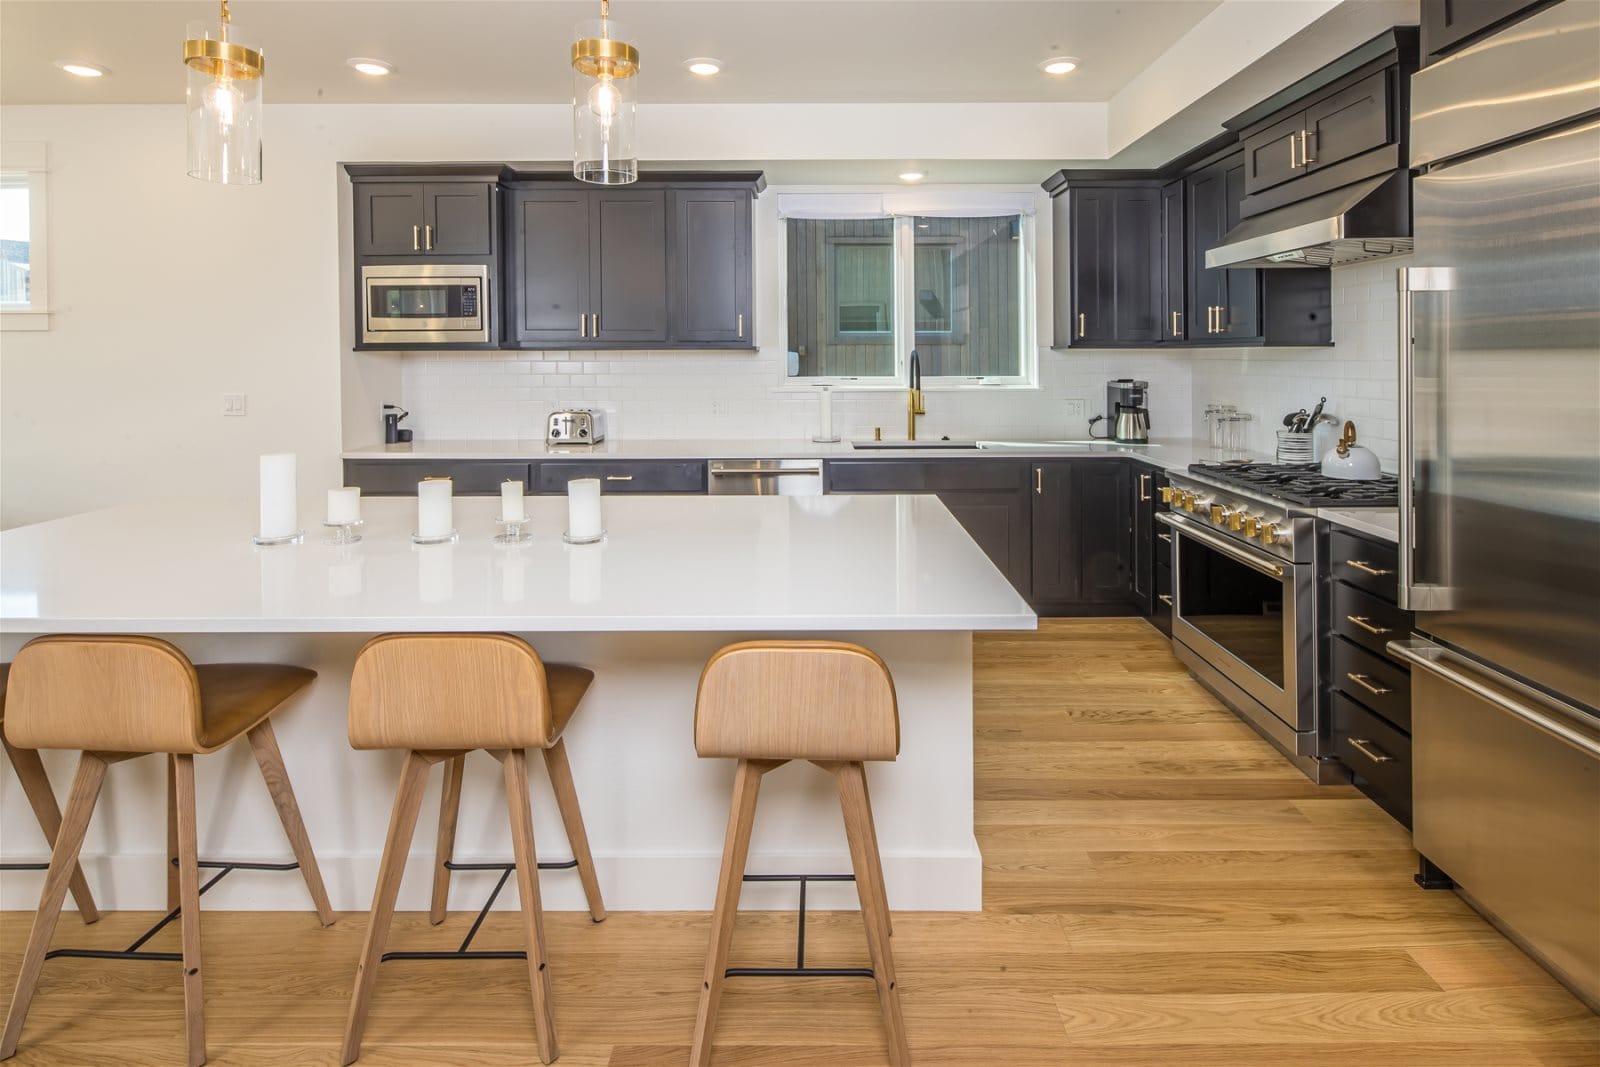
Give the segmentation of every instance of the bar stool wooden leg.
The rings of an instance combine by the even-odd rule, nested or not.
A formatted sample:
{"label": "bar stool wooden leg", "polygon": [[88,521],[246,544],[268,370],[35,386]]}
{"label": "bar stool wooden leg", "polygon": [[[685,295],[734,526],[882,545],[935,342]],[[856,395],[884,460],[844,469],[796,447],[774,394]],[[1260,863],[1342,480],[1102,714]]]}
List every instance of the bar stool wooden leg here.
{"label": "bar stool wooden leg", "polygon": [[877,838],[867,779],[863,768],[861,783],[865,811],[868,849],[874,870],[874,875],[879,893],[879,903],[886,937],[893,935],[892,915],[889,907],[880,851]]}
{"label": "bar stool wooden leg", "polygon": [[597,923],[605,920],[606,913],[569,762],[562,739],[557,739],[555,744],[543,750],[543,756],[559,810],[579,872],[592,920]]}
{"label": "bar stool wooden leg", "polygon": [[347,1020],[341,1063],[348,1066],[359,1057],[361,1040],[407,857],[419,812],[428,769],[434,760],[415,750],[407,753],[401,773],[374,895],[368,929],[358,967]]}
{"label": "bar stool wooden leg", "polygon": [[265,719],[247,733],[247,737],[308,889],[320,922],[324,926],[333,925],[335,918],[320,871],[270,720]]}
{"label": "bar stool wooden leg", "polygon": [[178,808],[176,779],[177,775],[175,755],[169,754],[165,755],[167,786],[167,908],[168,912],[180,906],[180,896],[178,826],[177,816]]}
{"label": "bar stool wooden leg", "polygon": [[882,888],[877,879],[878,862],[869,843],[874,835],[866,797],[864,767],[858,762],[838,764],[834,771],[840,797],[872,963],[888,1045],[891,1067],[909,1067],[910,1056],[901,1009],[891,949],[886,932],[886,918],[882,913]]}
{"label": "bar stool wooden leg", "polygon": [[436,926],[446,918],[451,873],[445,865],[452,860],[464,770],[465,753],[447,761],[442,791],[429,921]]}
{"label": "bar stool wooden leg", "polygon": [[493,753],[503,764],[508,810],[525,938],[539,1057],[547,1065],[558,1057],[558,1045],[552,1008],[551,982],[544,934],[529,786],[527,776],[526,752],[522,749]]}
{"label": "bar stool wooden leg", "polygon": [[0,1043],[0,1059],[10,1058],[17,1050],[21,1032],[38,983],[44,961],[97,798],[104,780],[107,762],[97,754],[86,752],[81,756],[69,798],[66,814],[58,834],[33,925],[18,973],[17,982]]}
{"label": "bar stool wooden leg", "polygon": [[[48,844],[54,850],[61,824],[61,814],[40,757],[36,750],[15,748],[0,737],[5,752],[15,770]],[[99,913],[80,866],[75,862],[69,886],[83,922],[90,925],[98,920]]]}
{"label": "bar stool wooden leg", "polygon": [[712,920],[712,926],[690,1060],[692,1067],[707,1067],[711,1060],[712,1046],[747,858],[761,779],[764,773],[781,765],[783,761],[761,761],[740,759],[737,766],[729,819]]}
{"label": "bar stool wooden leg", "polygon": [[189,1067],[199,1067],[206,1062],[197,842],[196,803],[193,755],[183,754],[175,757],[180,891],[183,985],[185,1004],[185,1026]]}

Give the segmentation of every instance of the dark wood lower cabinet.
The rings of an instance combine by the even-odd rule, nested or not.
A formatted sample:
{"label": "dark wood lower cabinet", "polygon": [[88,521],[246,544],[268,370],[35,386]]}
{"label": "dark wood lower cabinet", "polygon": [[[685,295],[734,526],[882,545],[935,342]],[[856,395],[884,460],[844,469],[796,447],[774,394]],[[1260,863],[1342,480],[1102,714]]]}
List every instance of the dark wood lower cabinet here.
{"label": "dark wood lower cabinet", "polygon": [[501,483],[506,480],[522,480],[526,486],[530,479],[530,464],[526,462],[487,460],[402,460],[396,459],[348,460],[344,460],[344,485],[361,487],[363,494],[371,496],[405,496],[417,494],[417,483],[427,478],[448,477],[454,481],[454,495],[499,495]]}
{"label": "dark wood lower cabinet", "polygon": [[1034,464],[1032,601],[1043,614],[1113,614],[1128,610],[1133,543],[1133,509],[1130,489],[1131,463],[1120,460],[1044,461]]}

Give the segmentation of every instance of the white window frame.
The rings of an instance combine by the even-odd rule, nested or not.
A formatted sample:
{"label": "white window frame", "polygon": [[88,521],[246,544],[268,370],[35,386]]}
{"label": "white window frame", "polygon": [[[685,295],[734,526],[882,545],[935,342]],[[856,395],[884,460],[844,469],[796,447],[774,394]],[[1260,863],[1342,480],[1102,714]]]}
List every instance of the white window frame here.
{"label": "white window frame", "polygon": [[40,142],[8,142],[0,145],[0,177],[6,180],[21,179],[26,181],[29,197],[29,300],[26,304],[14,303],[0,304],[0,331],[40,331],[49,329],[51,310],[48,296],[47,199],[48,156],[46,143]]}
{"label": "white window frame", "polygon": [[[910,268],[914,261],[915,235],[913,215],[894,216],[894,273],[895,311],[891,343],[895,356],[893,373],[880,376],[798,376],[786,378],[783,391],[811,392],[820,386],[830,386],[836,391],[904,391],[909,380],[909,354],[915,343],[916,290]],[[1037,214],[1022,214],[1020,218],[1019,252],[1021,259],[1019,315],[1020,323],[1021,364],[1016,375],[960,376],[923,376],[924,392],[982,389],[1039,389],[1039,365],[1037,323]],[[778,224],[782,248],[776,258],[779,272],[780,322],[784,353],[791,351],[788,327],[787,223],[779,217]]]}

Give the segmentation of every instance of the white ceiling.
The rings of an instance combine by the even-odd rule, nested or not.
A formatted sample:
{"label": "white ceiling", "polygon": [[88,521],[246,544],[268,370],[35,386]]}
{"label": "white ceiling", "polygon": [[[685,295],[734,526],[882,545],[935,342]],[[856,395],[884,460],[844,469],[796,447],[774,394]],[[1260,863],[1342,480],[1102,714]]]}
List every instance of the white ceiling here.
{"label": "white ceiling", "polygon": [[[1220,0],[613,0],[612,17],[625,26],[642,53],[641,101],[661,103],[1107,102],[1219,5]],[[234,22],[266,51],[270,103],[563,103],[571,97],[568,49],[576,21],[597,17],[599,3],[565,0],[232,0]],[[197,0],[5,0],[0,5],[0,104],[178,103],[185,87],[179,53],[187,21],[215,19],[216,3]],[[380,80],[359,75],[345,64],[353,56],[379,57],[395,65],[395,74]],[[109,67],[111,76],[91,81],[67,76],[52,65],[65,58]],[[693,56],[713,56],[725,62],[725,73],[708,81],[689,75],[680,64]],[[1082,66],[1066,77],[1045,77],[1036,64],[1059,53],[1077,56]]]}

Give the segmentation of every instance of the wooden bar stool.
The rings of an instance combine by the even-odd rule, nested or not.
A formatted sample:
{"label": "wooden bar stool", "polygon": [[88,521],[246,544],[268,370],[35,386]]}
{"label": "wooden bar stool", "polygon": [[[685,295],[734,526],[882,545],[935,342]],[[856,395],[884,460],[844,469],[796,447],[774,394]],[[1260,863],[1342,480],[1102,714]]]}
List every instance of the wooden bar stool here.
{"label": "wooden bar stool", "polygon": [[[54,849],[61,823],[61,813],[41,759],[36,750],[15,748],[4,736],[4,709],[10,664],[0,664],[0,744],[14,769],[48,844]],[[75,861],[68,885],[83,922],[90,925],[98,920],[99,914],[81,867]],[[0,871],[47,870],[48,864],[24,863],[0,863]]]}
{"label": "wooden bar stool", "polygon": [[[507,634],[389,634],[370,640],[357,657],[350,691],[349,740],[355,749],[397,749],[406,751],[373,900],[371,918],[350,1004],[341,1062],[347,1065],[356,1061],[380,962],[390,959],[526,958],[528,964],[539,1058],[549,1064],[558,1056],[537,872],[540,866],[578,868],[593,921],[604,921],[604,907],[561,734],[593,681],[593,672],[577,667],[543,663],[531,645]],[[502,870],[502,878],[478,917],[482,921],[511,872],[516,873],[526,952],[469,951],[477,924],[456,952],[383,952],[431,764],[446,762],[430,920],[443,920],[450,869],[459,869],[451,861],[465,755],[481,748],[502,763],[515,863],[465,866]],[[536,857],[526,759],[527,748],[541,748],[573,854],[571,863],[540,865]]]}
{"label": "wooden bar stool", "polygon": [[[0,1059],[14,1055],[45,959],[58,956],[182,960],[188,1063],[194,1067],[206,1062],[198,874],[201,865],[222,870],[205,888],[235,869],[300,869],[323,926],[335,920],[268,716],[317,677],[313,670],[276,664],[193,664],[171,643],[144,636],[62,636],[37,637],[17,653],[10,676],[5,727],[8,742],[20,749],[73,749],[82,753],[23,960],[0,1047]],[[128,949],[120,952],[67,949],[46,952],[109,764],[157,752],[169,755],[169,848],[176,850],[176,908]],[[298,864],[201,863],[197,855],[194,756],[219,750],[244,734],[248,739]],[[182,954],[139,951],[140,945],[176,918],[181,924]]]}
{"label": "wooden bar stool", "polygon": [[[695,745],[701,758],[736,758],[738,762],[691,1056],[693,1067],[708,1065],[724,979],[731,975],[864,975],[875,980],[892,1066],[908,1067],[910,1060],[890,945],[892,929],[863,761],[894,761],[899,751],[898,713],[893,681],[883,661],[863,647],[832,641],[758,641],[730,645],[718,651],[707,664],[700,681],[695,712]],[[797,968],[727,968],[742,882],[746,880],[791,880],[801,882],[801,938],[804,933],[805,882],[817,876],[745,876],[745,871],[761,776],[791,760],[806,760],[833,774],[837,784],[872,965],[871,970],[806,968],[801,955]]]}

